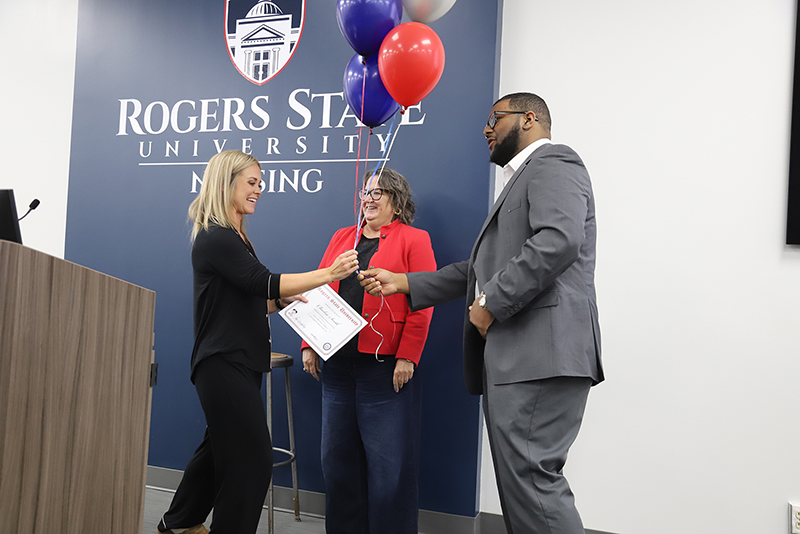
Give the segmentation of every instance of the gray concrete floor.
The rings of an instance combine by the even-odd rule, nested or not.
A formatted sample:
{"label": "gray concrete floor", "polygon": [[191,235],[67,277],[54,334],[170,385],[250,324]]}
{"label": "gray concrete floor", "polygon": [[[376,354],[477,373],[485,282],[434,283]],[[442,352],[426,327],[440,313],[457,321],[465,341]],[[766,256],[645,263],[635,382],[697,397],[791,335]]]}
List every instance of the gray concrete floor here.
{"label": "gray concrete floor", "polygon": [[[274,521],[274,532],[282,534],[325,534],[324,518],[302,514],[300,523],[296,521],[293,512],[276,510]],[[162,515],[168,508],[173,496],[173,492],[146,487],[144,513],[143,534],[157,534],[157,525]],[[268,534],[268,523],[267,510],[263,509],[257,534]],[[205,523],[207,529],[212,524],[209,518]]]}

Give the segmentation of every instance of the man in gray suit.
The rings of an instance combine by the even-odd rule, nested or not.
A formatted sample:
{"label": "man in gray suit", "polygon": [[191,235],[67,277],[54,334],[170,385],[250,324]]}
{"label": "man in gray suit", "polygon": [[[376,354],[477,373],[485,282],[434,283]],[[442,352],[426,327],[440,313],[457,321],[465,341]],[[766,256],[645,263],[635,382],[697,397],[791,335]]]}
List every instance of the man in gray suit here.
{"label": "man in gray suit", "polygon": [[488,141],[491,161],[502,167],[506,183],[478,235],[469,260],[447,266],[435,272],[399,274],[379,269],[364,270],[362,285],[373,294],[406,293],[413,311],[466,296],[469,305],[465,311],[464,344],[464,376],[469,393],[481,395],[506,528],[509,534],[573,534],[585,532],[571,490],[562,472],[569,449],[578,434],[590,387],[604,380],[600,354],[600,334],[594,282],[596,231],[594,200],[589,175],[579,156],[567,146],[550,143],[551,118],[544,100],[530,93],[516,93],[502,97],[493,106],[483,133]]}

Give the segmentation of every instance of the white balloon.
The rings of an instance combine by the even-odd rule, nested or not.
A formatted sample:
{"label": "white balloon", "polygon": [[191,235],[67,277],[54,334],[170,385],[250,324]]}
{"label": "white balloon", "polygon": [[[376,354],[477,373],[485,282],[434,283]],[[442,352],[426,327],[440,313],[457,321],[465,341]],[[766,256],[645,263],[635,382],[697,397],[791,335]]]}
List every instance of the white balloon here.
{"label": "white balloon", "polygon": [[438,19],[448,12],[454,4],[456,0],[402,0],[403,6],[406,13],[412,21],[428,24]]}

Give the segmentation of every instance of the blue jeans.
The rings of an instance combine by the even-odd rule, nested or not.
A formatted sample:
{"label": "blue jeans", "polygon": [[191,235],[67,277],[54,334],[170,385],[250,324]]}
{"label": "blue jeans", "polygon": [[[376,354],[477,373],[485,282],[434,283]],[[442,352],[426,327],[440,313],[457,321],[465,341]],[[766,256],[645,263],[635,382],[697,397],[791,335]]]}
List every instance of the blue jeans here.
{"label": "blue jeans", "polygon": [[334,356],[323,365],[322,380],[322,465],[326,488],[326,534],[418,534],[418,482],[421,414],[420,391],[417,378],[413,378],[396,394],[393,388],[394,358],[388,355],[382,364],[373,358],[347,358]]}

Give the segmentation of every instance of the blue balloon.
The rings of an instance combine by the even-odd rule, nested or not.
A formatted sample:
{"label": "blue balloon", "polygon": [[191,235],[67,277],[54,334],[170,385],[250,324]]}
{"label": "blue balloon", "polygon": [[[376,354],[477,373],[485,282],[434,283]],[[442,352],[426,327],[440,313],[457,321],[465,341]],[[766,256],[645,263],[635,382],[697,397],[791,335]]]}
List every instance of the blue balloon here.
{"label": "blue balloon", "polygon": [[[370,127],[376,127],[387,121],[397,110],[399,106],[392,98],[386,89],[380,77],[378,69],[378,53],[366,58],[357,54],[351,58],[345,70],[343,83],[345,98],[353,113],[360,118],[361,122]],[[362,93],[363,95],[363,118],[362,115]]]}
{"label": "blue balloon", "polygon": [[344,37],[355,51],[360,55],[367,57],[377,53],[385,36],[390,31],[399,24],[403,13],[402,0],[337,0],[336,16],[339,27]]}

